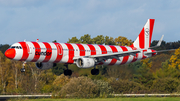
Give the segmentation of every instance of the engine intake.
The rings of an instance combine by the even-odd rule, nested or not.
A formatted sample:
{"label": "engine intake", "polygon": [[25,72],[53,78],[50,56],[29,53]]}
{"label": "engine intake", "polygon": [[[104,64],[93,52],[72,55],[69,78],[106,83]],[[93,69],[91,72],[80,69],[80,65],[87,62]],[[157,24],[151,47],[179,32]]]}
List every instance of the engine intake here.
{"label": "engine intake", "polygon": [[79,58],[78,60],[77,58],[76,65],[80,68],[90,68],[94,66],[95,64],[95,62],[93,58]]}

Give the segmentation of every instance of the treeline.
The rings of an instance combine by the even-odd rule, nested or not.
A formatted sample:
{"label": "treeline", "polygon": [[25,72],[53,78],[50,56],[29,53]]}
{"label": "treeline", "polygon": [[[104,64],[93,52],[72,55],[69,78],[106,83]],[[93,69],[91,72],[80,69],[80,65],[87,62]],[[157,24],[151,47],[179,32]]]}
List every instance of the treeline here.
{"label": "treeline", "polygon": [[[100,69],[100,74],[95,76],[90,74],[91,68],[85,69],[81,69],[74,65],[69,65],[69,67],[73,72],[72,76],[68,77],[63,75],[63,70],[67,68],[62,64],[59,64],[51,69],[47,70],[40,70],[36,68],[35,63],[28,62],[26,65],[26,72],[22,73],[19,71],[22,67],[22,62],[10,60],[5,57],[3,53],[10,45],[0,45],[0,62],[0,93],[3,94],[49,94],[51,93],[59,97],[76,97],[106,97],[110,94],[115,93],[121,94],[130,93],[137,93],[135,94],[144,93],[180,93],[180,48],[173,52],[162,53],[151,58],[142,60],[143,61],[138,61],[133,63],[117,66],[96,66]],[[79,38],[73,37],[67,42],[76,43],[89,43],[100,44],[125,45],[129,45],[133,42],[124,37],[120,36],[114,39],[114,38],[106,36],[105,37],[101,35],[91,39],[90,35],[87,34]],[[167,42],[163,41],[162,46],[157,49],[172,49],[180,47],[180,41],[174,42]],[[152,46],[156,45],[158,41],[153,41]]]}

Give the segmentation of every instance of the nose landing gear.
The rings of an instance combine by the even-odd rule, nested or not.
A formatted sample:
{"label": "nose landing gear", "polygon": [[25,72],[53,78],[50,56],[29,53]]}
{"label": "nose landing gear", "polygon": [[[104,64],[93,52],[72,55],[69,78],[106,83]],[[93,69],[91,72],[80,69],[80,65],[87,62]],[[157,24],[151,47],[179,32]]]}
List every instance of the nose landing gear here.
{"label": "nose landing gear", "polygon": [[27,61],[23,62],[23,67],[21,68],[21,72],[25,72],[25,67],[24,69],[26,62]]}

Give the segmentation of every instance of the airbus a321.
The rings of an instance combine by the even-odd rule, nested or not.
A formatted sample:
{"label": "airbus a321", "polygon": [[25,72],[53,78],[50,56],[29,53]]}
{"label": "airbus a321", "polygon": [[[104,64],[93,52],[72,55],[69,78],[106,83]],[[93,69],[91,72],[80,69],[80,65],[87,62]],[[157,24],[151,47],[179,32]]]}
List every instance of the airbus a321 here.
{"label": "airbus a321", "polygon": [[[151,43],[152,33],[153,33],[154,19],[148,19],[145,25],[141,31],[139,35],[132,45],[128,46],[103,45],[84,44],[66,43],[59,43],[53,42],[55,43],[47,42],[26,42],[26,41],[14,43],[14,44],[10,46],[10,48],[6,50],[5,55],[6,57],[10,59],[19,61],[23,61],[24,64],[27,62],[35,62],[37,68],[45,70],[45,69],[49,69],[56,65],[56,63],[64,63],[68,69],[64,70],[64,75],[71,75],[72,71],[68,68],[68,64],[75,64],[80,68],[89,68],[94,67],[91,71],[92,76],[93,75],[98,75],[100,70],[96,69],[96,65],[120,65],[130,63],[147,58],[151,57],[162,51],[156,51],[152,49],[152,48],[160,46],[163,36],[161,38],[156,46],[152,47],[150,47]],[[23,65],[22,69],[21,69],[22,72],[26,71]],[[164,50],[167,51],[169,50]]]}

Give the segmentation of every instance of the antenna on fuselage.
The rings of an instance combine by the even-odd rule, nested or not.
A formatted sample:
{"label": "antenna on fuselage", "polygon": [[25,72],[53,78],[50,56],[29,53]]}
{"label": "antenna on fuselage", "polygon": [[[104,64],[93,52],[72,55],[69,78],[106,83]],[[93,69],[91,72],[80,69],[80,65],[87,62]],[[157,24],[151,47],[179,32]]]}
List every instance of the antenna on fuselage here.
{"label": "antenna on fuselage", "polygon": [[38,42],[40,40],[38,39],[35,41]]}
{"label": "antenna on fuselage", "polygon": [[23,41],[26,42],[26,39]]}

